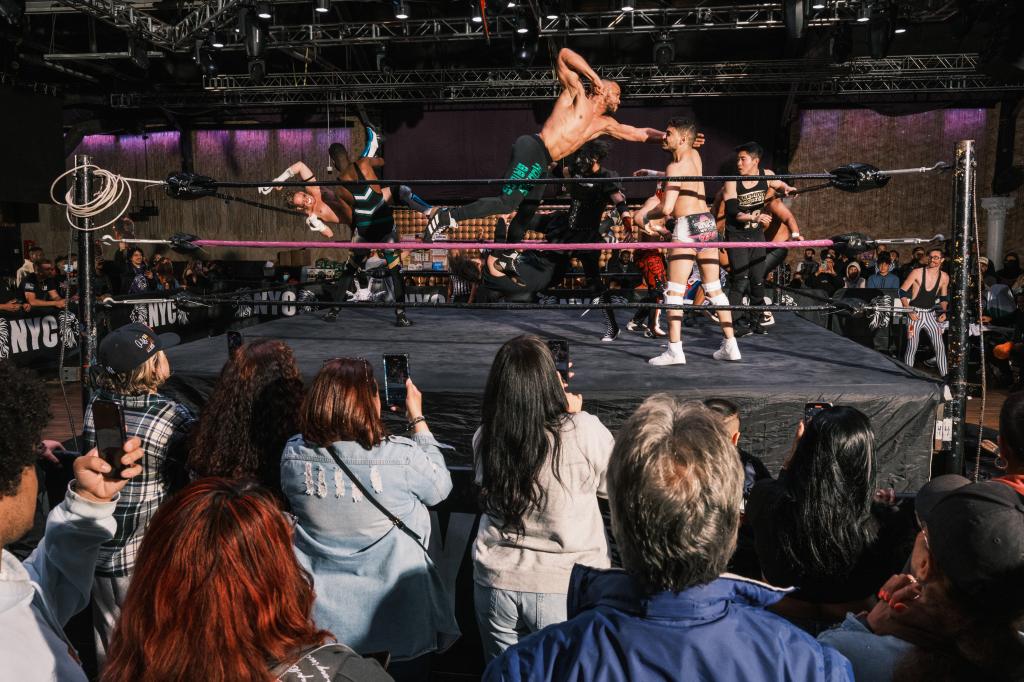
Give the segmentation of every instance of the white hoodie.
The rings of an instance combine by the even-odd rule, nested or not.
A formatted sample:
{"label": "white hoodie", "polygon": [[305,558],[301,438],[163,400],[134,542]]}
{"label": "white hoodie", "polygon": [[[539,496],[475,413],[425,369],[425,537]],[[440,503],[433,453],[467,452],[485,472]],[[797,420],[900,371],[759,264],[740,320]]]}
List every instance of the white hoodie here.
{"label": "white hoodie", "polygon": [[44,538],[34,552],[22,563],[9,553],[3,550],[0,566],[0,645],[0,668],[3,678],[20,682],[43,681],[87,681],[77,654],[64,635],[63,627],[70,618],[88,604],[100,545],[113,537],[116,527],[113,515],[117,500],[106,503],[90,502],[79,496],[69,487],[65,500],[48,515]]}

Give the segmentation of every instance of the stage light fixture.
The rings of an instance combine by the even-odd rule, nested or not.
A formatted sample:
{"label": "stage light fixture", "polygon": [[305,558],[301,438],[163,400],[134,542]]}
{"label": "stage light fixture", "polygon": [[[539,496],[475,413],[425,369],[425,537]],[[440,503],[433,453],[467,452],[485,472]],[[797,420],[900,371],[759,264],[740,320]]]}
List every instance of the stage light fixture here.
{"label": "stage light fixture", "polygon": [[319,13],[326,13],[330,11],[330,0],[316,0],[314,10]]}
{"label": "stage light fixture", "polygon": [[509,9],[513,9],[517,7],[517,4],[515,0],[509,0],[507,3],[507,8]]}
{"label": "stage light fixture", "polygon": [[479,5],[471,2],[471,18],[472,22],[477,23],[482,23],[483,19],[481,14]]}
{"label": "stage light fixture", "polygon": [[634,3],[630,0],[623,0],[621,7],[621,11],[626,12],[632,12],[635,8]]}
{"label": "stage light fixture", "polygon": [[408,2],[402,0],[395,3],[395,18],[401,20],[407,20],[410,15]]}
{"label": "stage light fixture", "polygon": [[139,68],[145,70],[149,68],[149,59],[146,45],[142,39],[138,36],[133,35],[129,37],[128,44],[128,51],[131,61]]}
{"label": "stage light fixture", "polygon": [[894,30],[894,34],[901,34],[906,33],[909,27],[909,22],[905,19],[901,19],[896,22],[896,26]]}
{"label": "stage light fixture", "polygon": [[666,67],[674,61],[675,57],[675,47],[670,35],[666,33],[661,33],[653,49],[653,58],[655,63],[661,67]]}
{"label": "stage light fixture", "polygon": [[225,45],[223,36],[217,31],[211,31],[208,37],[209,41],[211,47],[218,49],[222,49]]}
{"label": "stage light fixture", "polygon": [[809,12],[809,0],[784,0],[783,5],[783,18],[788,37],[792,40],[800,40],[804,35],[807,23],[807,19]]}
{"label": "stage light fixture", "polygon": [[251,58],[257,58],[262,56],[265,46],[266,39],[264,27],[253,15],[247,13],[244,22],[244,42],[247,56]]}
{"label": "stage light fixture", "polygon": [[871,6],[866,2],[860,7],[856,21],[859,23],[865,23],[869,21],[871,17]]}
{"label": "stage light fixture", "polygon": [[248,62],[248,70],[250,78],[254,84],[258,85],[262,83],[266,75],[266,64],[264,60],[260,59],[250,59]]}
{"label": "stage light fixture", "polygon": [[513,53],[514,63],[518,66],[525,67],[530,66],[536,54],[538,46],[538,38],[535,32],[520,33],[516,32],[513,36]]}
{"label": "stage light fixture", "polygon": [[544,16],[548,20],[554,20],[558,18],[558,7],[553,0],[545,0],[541,2],[541,10]]}
{"label": "stage light fixture", "polygon": [[826,8],[826,4],[825,3],[820,1],[816,1],[811,5],[811,9],[816,10],[821,10]]}
{"label": "stage light fixture", "polygon": [[271,10],[269,2],[261,2],[257,4],[256,14],[259,19],[266,20],[270,20],[272,16]]}

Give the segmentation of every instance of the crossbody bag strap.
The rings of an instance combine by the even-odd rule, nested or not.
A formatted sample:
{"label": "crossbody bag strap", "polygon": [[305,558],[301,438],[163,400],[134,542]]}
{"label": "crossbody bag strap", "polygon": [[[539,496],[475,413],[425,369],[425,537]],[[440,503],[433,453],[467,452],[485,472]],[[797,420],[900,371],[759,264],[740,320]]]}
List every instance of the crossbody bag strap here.
{"label": "crossbody bag strap", "polygon": [[411,529],[398,517],[379,502],[373,493],[368,490],[334,450],[333,447],[325,448],[335,462],[361,492],[365,498],[371,502],[375,507],[391,521],[393,525],[413,539],[421,548],[425,552],[427,551],[423,544],[421,536]]}

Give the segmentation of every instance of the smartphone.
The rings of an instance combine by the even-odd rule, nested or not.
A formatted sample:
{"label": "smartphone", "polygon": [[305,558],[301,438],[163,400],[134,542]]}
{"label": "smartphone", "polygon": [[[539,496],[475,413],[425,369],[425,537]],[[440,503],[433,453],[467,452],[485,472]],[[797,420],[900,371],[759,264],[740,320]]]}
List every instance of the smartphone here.
{"label": "smartphone", "polygon": [[120,480],[122,471],[124,467],[121,462],[123,454],[123,445],[127,439],[125,430],[123,412],[120,404],[113,401],[98,399],[93,402],[92,409],[97,448],[100,456],[111,466],[111,471],[104,477],[113,480]]}
{"label": "smartphone", "polygon": [[569,364],[570,360],[569,349],[569,342],[565,339],[547,339],[547,344],[554,360],[556,369],[561,376],[564,383],[569,384]]}
{"label": "smartphone", "polygon": [[386,404],[400,407],[404,407],[406,398],[406,381],[409,377],[409,354],[384,354],[383,358],[385,374],[385,400]]}
{"label": "smartphone", "polygon": [[237,331],[228,331],[226,334],[226,338],[229,354],[230,356],[243,345],[244,341],[242,334]]}
{"label": "smartphone", "polygon": [[833,404],[829,402],[809,402],[805,404],[804,413],[804,422],[809,423],[813,417],[822,411],[833,407]]}

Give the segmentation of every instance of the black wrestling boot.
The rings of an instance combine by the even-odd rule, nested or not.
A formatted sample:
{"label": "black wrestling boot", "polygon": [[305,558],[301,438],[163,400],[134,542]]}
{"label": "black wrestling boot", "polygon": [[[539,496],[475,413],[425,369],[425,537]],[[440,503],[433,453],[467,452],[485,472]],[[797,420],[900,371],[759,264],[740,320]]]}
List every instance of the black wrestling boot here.
{"label": "black wrestling boot", "polygon": [[521,287],[526,285],[521,279],[517,266],[518,260],[521,254],[515,250],[498,255],[494,255],[495,261],[494,266],[515,284]]}
{"label": "black wrestling boot", "polygon": [[396,314],[395,327],[408,327],[413,326],[414,323],[408,319],[403,309],[397,309]]}
{"label": "black wrestling boot", "polygon": [[322,319],[328,322],[332,322],[336,321],[338,317],[340,312],[340,308],[333,308],[324,315]]}
{"label": "black wrestling boot", "polygon": [[456,221],[451,217],[450,212],[446,209],[439,209],[429,218],[423,234],[423,242],[428,243],[432,242],[436,236],[445,234],[449,230],[457,226]]}

